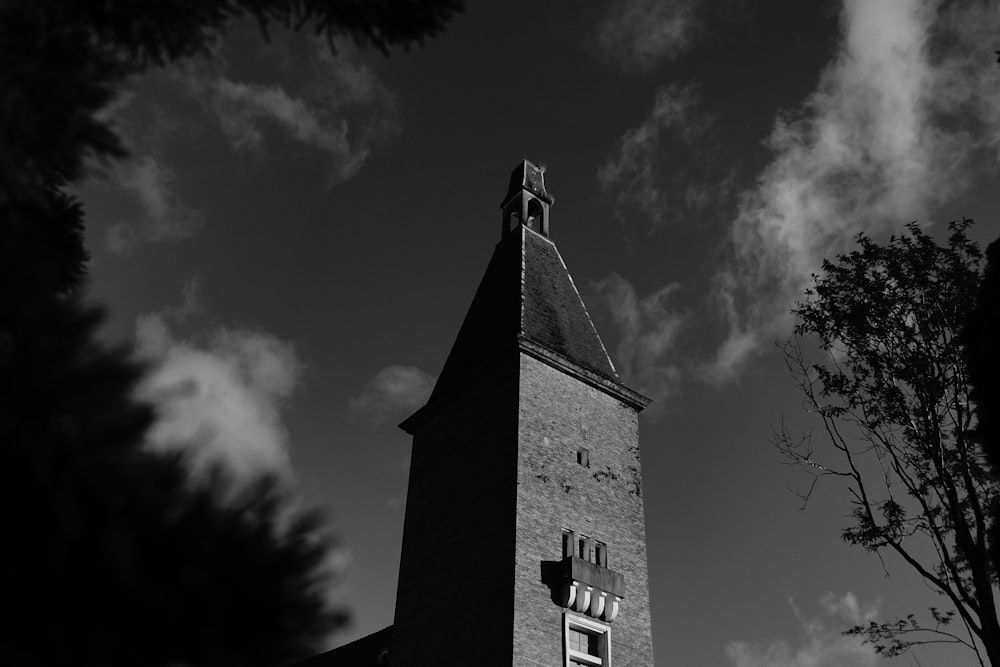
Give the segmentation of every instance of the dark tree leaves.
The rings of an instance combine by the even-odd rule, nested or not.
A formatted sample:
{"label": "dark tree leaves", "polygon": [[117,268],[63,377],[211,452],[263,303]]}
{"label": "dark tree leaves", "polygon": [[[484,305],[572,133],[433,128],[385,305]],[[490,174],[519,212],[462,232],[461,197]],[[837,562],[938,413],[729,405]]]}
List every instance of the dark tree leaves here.
{"label": "dark tree leaves", "polygon": [[318,651],[329,632],[343,624],[345,615],[328,603],[330,543],[316,514],[297,509],[277,480],[265,476],[249,486],[237,486],[219,469],[207,479],[192,479],[181,456],[152,452],[142,445],[155,416],[152,407],[134,398],[142,372],[126,348],[110,348],[96,341],[101,312],[80,301],[86,260],[81,203],[61,190],[84,174],[89,165],[124,157],[123,143],[101,113],[131,76],[203,51],[236,17],[253,16],[265,33],[269,26],[310,27],[330,41],[342,37],[387,53],[391,47],[409,47],[439,33],[462,4],[455,0],[164,0],[14,0],[0,3],[0,474],[0,664],[27,666],[55,665],[250,666],[281,665]]}
{"label": "dark tree leaves", "polygon": [[278,665],[318,650],[329,631],[343,622],[343,614],[327,605],[329,540],[322,538],[317,515],[291,511],[281,486],[266,477],[248,488],[235,488],[221,472],[202,482],[191,480],[180,456],[154,453],[140,447],[154,416],[150,406],[132,399],[143,369],[128,360],[125,349],[108,349],[94,340],[101,313],[58,298],[24,313],[0,331],[0,525],[4,529],[0,556],[0,663],[16,665]]}
{"label": "dark tree leaves", "polygon": [[[971,392],[970,397],[976,407],[977,423],[974,432],[974,438],[982,448],[994,478],[1000,478],[1000,344],[1000,240],[996,240],[986,249],[987,262],[974,310],[970,313],[966,327],[963,333]],[[1000,499],[991,508],[990,544],[994,570],[1000,572]]]}
{"label": "dark tree leaves", "polygon": [[[934,626],[921,625],[913,619],[856,626],[849,633],[865,636],[886,655],[895,655],[916,644],[943,641],[983,647],[992,664],[1000,664],[1000,631],[993,591],[996,574],[987,552],[987,516],[1000,495],[997,481],[989,474],[974,436],[976,409],[961,331],[980,290],[982,253],[966,234],[971,220],[952,222],[947,243],[940,246],[915,223],[907,226],[907,233],[880,244],[860,234],[857,250],[828,261],[797,310],[796,340],[784,347],[788,363],[805,395],[807,407],[822,420],[834,456],[821,458],[809,445],[779,432],[776,445],[814,478],[808,497],[819,478],[832,477],[846,481],[850,495],[852,523],[841,533],[846,542],[879,554],[894,553],[954,606],[954,612],[932,614]],[[941,629],[955,612],[970,634],[964,638]],[[821,361],[809,361],[803,347],[804,340],[818,345]]]}

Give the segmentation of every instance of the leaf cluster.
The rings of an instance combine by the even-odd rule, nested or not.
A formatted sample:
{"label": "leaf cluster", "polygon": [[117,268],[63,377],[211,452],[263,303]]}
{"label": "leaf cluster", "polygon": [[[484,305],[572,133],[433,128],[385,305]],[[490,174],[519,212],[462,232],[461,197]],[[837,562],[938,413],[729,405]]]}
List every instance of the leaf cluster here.
{"label": "leaf cluster", "polygon": [[880,623],[872,620],[865,624],[857,624],[842,633],[846,636],[862,637],[864,643],[872,646],[877,654],[886,657],[895,657],[905,653],[915,646],[934,644],[957,644],[975,649],[970,643],[961,637],[951,632],[947,628],[955,618],[956,614],[954,610],[943,611],[931,606],[929,610],[934,626],[925,626],[912,614],[886,622]]}
{"label": "leaf cluster", "polygon": [[[1000,337],[1000,259],[1000,240],[996,240],[987,247],[986,256],[987,261],[975,308],[971,313],[963,333],[963,339],[969,373],[970,397],[976,407],[977,422],[972,435],[983,451],[993,477],[1000,477],[1000,384],[997,380],[1000,375],[1000,346],[996,345]],[[991,556],[995,569],[1000,569],[1000,505],[995,504],[991,509],[992,518],[990,532]]]}

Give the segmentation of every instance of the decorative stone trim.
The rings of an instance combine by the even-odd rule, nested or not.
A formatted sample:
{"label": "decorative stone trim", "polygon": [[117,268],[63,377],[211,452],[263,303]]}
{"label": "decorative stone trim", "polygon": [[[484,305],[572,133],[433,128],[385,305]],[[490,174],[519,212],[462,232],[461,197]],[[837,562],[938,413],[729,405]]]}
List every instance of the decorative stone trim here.
{"label": "decorative stone trim", "polygon": [[616,619],[620,610],[621,597],[611,594],[581,582],[572,580],[563,584],[561,600],[561,606],[610,623]]}

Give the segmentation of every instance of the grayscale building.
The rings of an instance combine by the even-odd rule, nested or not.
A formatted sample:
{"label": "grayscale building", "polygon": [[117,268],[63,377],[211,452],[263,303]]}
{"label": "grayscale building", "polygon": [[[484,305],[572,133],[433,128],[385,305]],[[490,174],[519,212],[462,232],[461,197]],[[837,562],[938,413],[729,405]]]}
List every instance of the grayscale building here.
{"label": "grayscale building", "polygon": [[543,171],[526,159],[515,168],[503,203],[501,237],[428,403],[400,425],[414,437],[394,623],[384,630],[303,662],[303,666],[482,667],[653,667],[653,660],[637,415],[650,401],[622,384],[549,232],[553,198],[546,192]]}

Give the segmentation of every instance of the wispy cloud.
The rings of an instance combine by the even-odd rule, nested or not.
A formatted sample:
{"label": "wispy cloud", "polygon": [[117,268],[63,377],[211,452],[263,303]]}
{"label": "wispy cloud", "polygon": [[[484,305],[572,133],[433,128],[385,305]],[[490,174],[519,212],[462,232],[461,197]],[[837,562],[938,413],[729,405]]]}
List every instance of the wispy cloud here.
{"label": "wispy cloud", "polygon": [[[263,63],[253,71],[258,75],[272,74],[273,82],[241,79],[227,56],[230,46],[218,41],[209,59],[191,61],[167,70],[153,72],[136,84],[136,90],[119,95],[100,115],[112,121],[133,156],[107,175],[114,186],[128,197],[137,208],[137,213],[111,223],[105,234],[105,246],[112,252],[127,253],[147,244],[174,242],[195,237],[206,219],[202,211],[185,201],[185,171],[175,166],[173,145],[181,138],[220,130],[235,151],[259,158],[275,146],[274,136],[329,158],[326,185],[332,186],[356,176],[377,145],[399,131],[394,96],[382,83],[362,53],[345,46],[335,57],[321,39],[305,47],[291,47],[291,36],[272,40]],[[213,122],[192,122],[192,117],[207,113]],[[271,72],[276,62],[281,72]]]}
{"label": "wispy cloud", "polygon": [[862,624],[875,618],[877,611],[875,605],[861,604],[851,592],[839,598],[830,593],[824,596],[820,602],[823,612],[821,616],[813,618],[805,618],[793,601],[788,601],[803,631],[796,642],[781,640],[762,642],[732,641],[726,647],[726,653],[735,667],[872,667],[878,663],[878,657],[872,648],[861,644],[861,640],[856,637],[846,637],[841,634],[844,625]]}
{"label": "wispy cloud", "polygon": [[679,284],[673,283],[643,297],[639,296],[631,283],[616,273],[592,284],[598,298],[594,303],[599,313],[603,311],[609,315],[617,345],[613,353],[616,366],[624,379],[655,400],[664,398],[672,393],[680,378],[681,371],[672,352],[689,316],[673,304],[674,297],[680,288]]}
{"label": "wispy cloud", "polygon": [[411,366],[391,365],[381,369],[365,384],[360,393],[349,400],[349,408],[352,413],[376,423],[381,423],[390,418],[406,416],[405,413],[413,411],[422,406],[429,397],[434,385],[435,378],[418,368]]}
{"label": "wispy cloud", "polygon": [[700,26],[697,14],[701,2],[697,0],[627,0],[610,4],[610,9],[601,22],[598,38],[600,46],[607,57],[627,67],[648,68],[661,61],[674,58],[687,49],[692,42]]}
{"label": "wispy cloud", "polygon": [[192,277],[185,280],[182,287],[181,305],[169,307],[163,311],[163,316],[173,321],[180,323],[184,322],[190,318],[203,312],[203,307],[201,293],[201,281],[196,277]]}
{"label": "wispy cloud", "polygon": [[129,204],[136,212],[109,223],[104,232],[104,246],[112,253],[127,254],[141,245],[176,242],[194,237],[204,222],[203,212],[185,202],[179,193],[178,175],[165,156],[165,149],[182,125],[165,107],[154,104],[132,90],[125,90],[98,113],[99,119],[110,123],[121,138],[130,155],[107,172],[95,164],[95,171],[107,179],[110,185],[126,196]]}
{"label": "wispy cloud", "polygon": [[252,479],[263,473],[276,473],[280,476],[290,476],[287,433],[282,416],[282,407],[299,382],[302,366],[291,344],[264,332],[222,328],[216,330],[202,343],[180,338],[171,329],[171,315],[153,314],[138,319],[136,334],[139,357],[152,366],[139,393],[157,407],[158,418],[149,436],[149,446],[162,450],[184,451],[196,473],[219,463],[238,481]]}
{"label": "wispy cloud", "polygon": [[699,109],[699,97],[694,86],[674,85],[660,87],[656,92],[652,110],[643,121],[623,134],[614,153],[598,170],[597,177],[603,192],[616,192],[616,214],[624,221],[626,209],[633,207],[656,228],[686,213],[694,213],[726,200],[731,187],[731,176],[721,174],[708,131],[714,122],[712,116]]}
{"label": "wispy cloud", "polygon": [[318,45],[307,61],[301,64],[315,72],[315,78],[293,91],[282,85],[238,81],[207,65],[189,68],[180,78],[188,90],[199,99],[218,121],[220,127],[236,150],[260,154],[265,148],[265,133],[268,127],[305,146],[327,153],[331,158],[330,186],[342,182],[355,175],[369,156],[374,143],[389,136],[399,130],[394,115],[393,97],[357,52],[345,48],[338,56],[331,55],[325,42]]}
{"label": "wispy cloud", "polygon": [[653,170],[661,151],[661,135],[672,128],[683,128],[696,99],[693,89],[689,87],[668,86],[657,90],[653,110],[647,118],[637,126],[628,130],[621,138],[616,153],[598,170],[598,180],[603,190],[607,191],[613,187],[621,187],[618,203],[632,202],[656,223],[663,222],[667,212],[666,196],[660,178]]}
{"label": "wispy cloud", "polygon": [[[995,35],[1000,19],[997,2],[969,3],[951,8],[940,23],[935,4],[916,0],[880,2],[844,0],[841,19],[842,39],[837,53],[799,113],[779,117],[767,142],[774,156],[753,187],[740,196],[738,213],[727,238],[728,260],[715,277],[715,299],[727,325],[729,334],[705,372],[709,378],[720,382],[737,375],[747,360],[778,336],[786,335],[791,325],[790,308],[806,287],[810,274],[820,269],[821,258],[847,250],[857,232],[879,233],[926,216],[961,189],[969,176],[970,156],[985,145],[995,146],[998,125],[995,98],[988,112],[983,77],[967,72],[972,40],[983,39],[986,25]],[[942,36],[945,31],[951,39],[932,54],[931,40]],[[976,66],[985,69],[990,64],[981,58]]]}
{"label": "wispy cloud", "polygon": [[105,243],[109,250],[116,253],[126,253],[141,244],[179,241],[194,236],[203,221],[203,213],[183,203],[175,191],[176,172],[159,157],[151,154],[137,156],[126,162],[115,171],[113,178],[124,191],[132,196],[142,212],[134,218],[114,223],[107,229]]}

